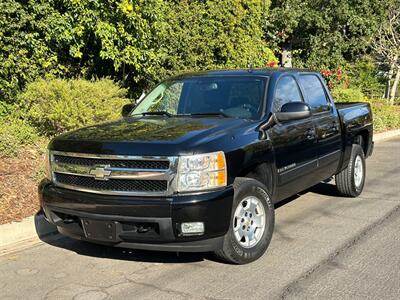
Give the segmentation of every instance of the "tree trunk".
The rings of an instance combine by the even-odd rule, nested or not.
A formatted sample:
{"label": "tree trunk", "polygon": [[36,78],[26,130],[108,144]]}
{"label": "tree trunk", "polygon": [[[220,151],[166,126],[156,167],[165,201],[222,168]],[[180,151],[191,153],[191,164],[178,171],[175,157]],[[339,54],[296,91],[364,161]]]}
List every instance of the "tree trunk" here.
{"label": "tree trunk", "polygon": [[291,49],[292,51],[291,42],[290,44],[284,45],[282,48],[282,61],[281,63],[283,67],[286,67],[291,68],[292,66],[292,56]]}
{"label": "tree trunk", "polygon": [[390,66],[390,70],[389,68],[388,75],[386,84],[385,93],[385,99],[390,99],[391,85],[391,81],[393,76],[394,70],[394,63],[391,63]]}
{"label": "tree trunk", "polygon": [[386,81],[385,91],[384,92],[384,97],[382,98],[386,99],[389,99],[389,96],[391,88],[391,78],[388,78]]}
{"label": "tree trunk", "polygon": [[390,93],[390,104],[392,105],[394,104],[394,100],[396,95],[397,89],[400,79],[400,65],[399,67],[398,65],[396,74]]}
{"label": "tree trunk", "polygon": [[391,92],[392,88],[391,84],[392,78],[393,78],[396,67],[396,62],[398,58],[397,54],[392,61],[389,63],[390,68],[388,74],[388,78],[385,91],[385,99],[390,99]]}

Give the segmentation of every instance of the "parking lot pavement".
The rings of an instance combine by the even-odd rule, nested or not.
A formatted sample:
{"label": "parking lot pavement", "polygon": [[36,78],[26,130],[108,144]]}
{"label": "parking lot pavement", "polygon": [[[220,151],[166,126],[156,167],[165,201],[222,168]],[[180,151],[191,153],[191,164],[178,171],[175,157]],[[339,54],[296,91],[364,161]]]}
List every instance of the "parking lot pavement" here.
{"label": "parking lot pavement", "polygon": [[231,299],[240,298],[255,299],[262,298],[275,299],[280,298],[399,299],[400,265],[400,243],[398,231],[400,223],[400,138],[376,144],[374,156],[367,161],[367,180],[364,192],[359,198],[354,199],[338,197],[332,184],[320,184],[297,198],[279,205],[276,211],[276,229],[269,249],[261,259],[249,265],[237,266],[220,263],[210,255],[202,254],[149,252],[108,248],[63,238],[57,239],[0,257],[0,299],[156,299]]}

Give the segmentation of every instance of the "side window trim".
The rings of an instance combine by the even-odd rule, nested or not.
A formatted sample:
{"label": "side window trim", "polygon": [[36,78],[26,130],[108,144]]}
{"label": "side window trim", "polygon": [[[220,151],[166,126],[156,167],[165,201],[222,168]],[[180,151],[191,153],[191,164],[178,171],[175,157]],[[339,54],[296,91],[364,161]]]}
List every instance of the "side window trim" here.
{"label": "side window trim", "polygon": [[277,87],[280,81],[286,77],[289,77],[293,79],[297,87],[301,100],[301,102],[305,103],[305,98],[303,94],[303,92],[297,79],[293,74],[284,74],[276,81],[274,91],[272,102],[271,112],[272,111],[274,111],[274,107],[277,90]]}

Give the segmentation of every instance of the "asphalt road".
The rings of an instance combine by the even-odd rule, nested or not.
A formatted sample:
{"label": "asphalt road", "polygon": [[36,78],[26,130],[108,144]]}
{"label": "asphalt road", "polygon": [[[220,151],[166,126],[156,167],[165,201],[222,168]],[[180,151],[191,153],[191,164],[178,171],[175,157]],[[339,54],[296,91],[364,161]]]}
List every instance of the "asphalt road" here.
{"label": "asphalt road", "polygon": [[184,254],[136,251],[108,248],[63,238],[41,243],[23,250],[0,257],[0,299],[197,299],[233,299],[237,298],[258,299],[296,298],[341,299],[400,299],[400,138],[377,144],[372,158],[367,161],[367,180],[364,192],[358,199],[338,198],[333,184],[320,184],[297,198],[280,205],[276,211],[276,229],[270,247],[264,256],[252,264],[241,266],[227,265],[214,260],[211,255],[197,254]]}

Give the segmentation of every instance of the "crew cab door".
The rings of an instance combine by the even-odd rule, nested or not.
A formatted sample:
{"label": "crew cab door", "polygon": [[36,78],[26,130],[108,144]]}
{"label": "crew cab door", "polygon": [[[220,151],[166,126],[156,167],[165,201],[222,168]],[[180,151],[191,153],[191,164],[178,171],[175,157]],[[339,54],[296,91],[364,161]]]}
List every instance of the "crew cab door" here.
{"label": "crew cab door", "polygon": [[317,74],[300,74],[299,78],[299,82],[304,94],[306,102],[310,105],[312,111],[313,117],[312,117],[316,131],[318,152],[318,168],[316,176],[318,176],[319,180],[324,180],[330,177],[336,173],[341,156],[342,142],[340,128],[340,121],[337,111],[329,98],[327,90],[321,79]]}
{"label": "crew cab door", "polygon": [[[273,147],[277,172],[277,183],[276,185],[277,199],[283,199],[305,189],[314,183],[313,174],[317,167],[317,144],[314,125],[312,118],[295,120],[279,123],[272,127],[269,134]],[[280,111],[282,105],[289,102],[304,101],[301,92],[294,76],[290,75],[284,75],[277,82],[273,99],[272,108],[273,113]]]}

